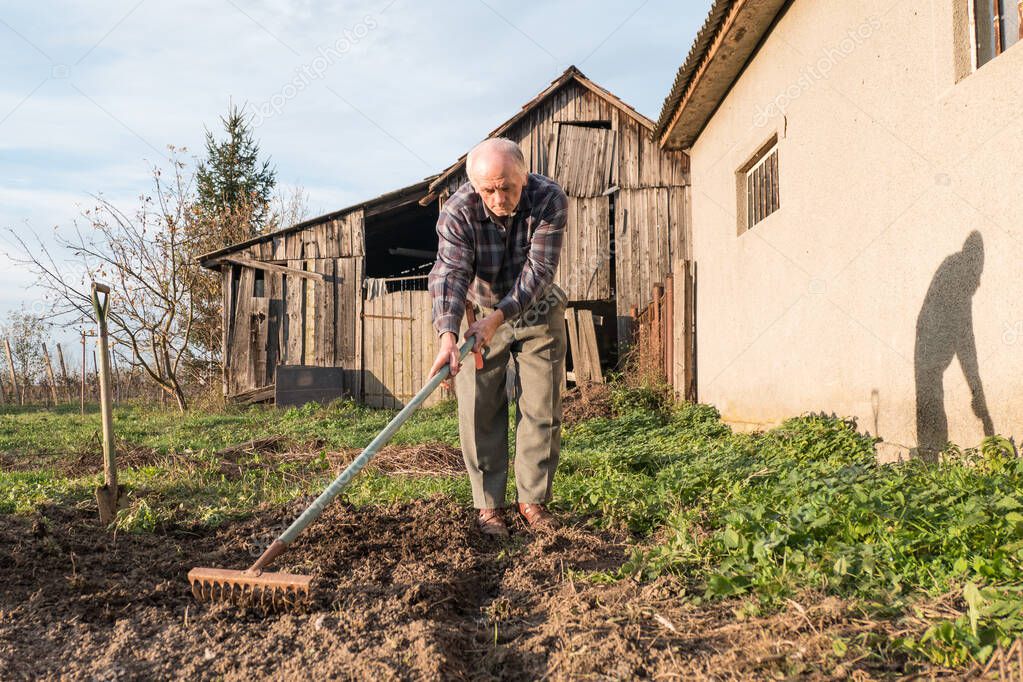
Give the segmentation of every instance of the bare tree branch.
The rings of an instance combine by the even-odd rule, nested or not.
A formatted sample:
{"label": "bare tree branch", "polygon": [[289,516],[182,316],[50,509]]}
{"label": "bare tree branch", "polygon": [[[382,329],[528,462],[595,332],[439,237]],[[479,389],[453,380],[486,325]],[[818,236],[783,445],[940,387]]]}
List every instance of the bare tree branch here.
{"label": "bare tree branch", "polygon": [[195,218],[191,178],[172,148],[170,179],[165,181],[162,168],[153,166],[153,196],[142,195],[132,216],[99,194],[91,195],[97,205],[81,213],[87,229],[83,230],[76,219],[72,239],[56,234],[56,243],[72,257],[78,267],[72,272],[59,264],[38,236],[32,246],[10,228],[23,253],[9,256],[16,262],[24,264],[36,274],[38,283],[52,299],[52,315],[75,315],[79,320],[94,321],[88,280],[103,280],[112,284],[109,318],[111,337],[131,349],[133,366],[137,364],[161,389],[176,399],[179,409],[186,409],[186,400],[179,375],[181,363],[189,350],[195,312],[194,294],[202,275],[194,258],[197,246],[189,236],[198,233],[189,225]]}

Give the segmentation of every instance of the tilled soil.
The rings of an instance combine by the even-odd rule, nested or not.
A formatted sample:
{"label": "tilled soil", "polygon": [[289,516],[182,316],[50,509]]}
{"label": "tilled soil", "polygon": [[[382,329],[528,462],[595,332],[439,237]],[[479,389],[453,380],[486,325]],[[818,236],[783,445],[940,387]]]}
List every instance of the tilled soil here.
{"label": "tilled soil", "polygon": [[113,535],[98,525],[93,508],[47,507],[33,517],[0,515],[0,679],[58,678],[106,680],[175,678],[245,680],[273,677],[277,679],[769,679],[792,674],[811,679],[865,678],[893,672],[871,667],[869,658],[843,665],[832,654],[833,638],[868,633],[878,626],[862,622],[839,601],[806,597],[789,612],[768,618],[738,620],[727,603],[694,606],[673,582],[595,584],[580,578],[587,571],[617,567],[626,559],[624,539],[571,524],[553,533],[535,534],[516,524],[508,541],[486,539],[475,530],[472,512],[441,496],[426,501],[383,507],[358,507],[335,502],[280,560],[277,569],[314,576],[314,599],[305,609],[271,613],[194,602],[184,576],[192,566],[244,568],[303,506],[260,510],[255,516],[214,529],[178,527],[155,534]]}

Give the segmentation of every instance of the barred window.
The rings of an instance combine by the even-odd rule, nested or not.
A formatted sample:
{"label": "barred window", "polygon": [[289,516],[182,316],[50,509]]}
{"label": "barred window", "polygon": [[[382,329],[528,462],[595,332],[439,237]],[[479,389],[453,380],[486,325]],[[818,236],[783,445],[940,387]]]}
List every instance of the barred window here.
{"label": "barred window", "polygon": [[972,0],[973,12],[973,19],[975,27],[976,63],[978,68],[1007,50],[1023,38],[1023,0]]}
{"label": "barred window", "polygon": [[737,175],[739,194],[739,233],[751,229],[780,208],[780,188],[778,143],[776,137],[770,141],[746,164],[739,171]]}

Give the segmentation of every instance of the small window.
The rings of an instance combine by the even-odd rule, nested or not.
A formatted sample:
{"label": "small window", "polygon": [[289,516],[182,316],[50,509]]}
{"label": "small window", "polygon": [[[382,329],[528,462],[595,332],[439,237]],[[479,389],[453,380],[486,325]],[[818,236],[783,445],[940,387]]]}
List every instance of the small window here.
{"label": "small window", "polygon": [[978,68],[1004,52],[1023,38],[1023,0],[972,0],[975,29],[976,61]]}
{"label": "small window", "polygon": [[265,272],[261,269],[256,269],[254,275],[253,297],[258,298],[265,297]]}
{"label": "small window", "polygon": [[754,227],[780,208],[779,165],[779,158],[777,137],[773,137],[737,174],[739,216],[738,229],[739,234]]}

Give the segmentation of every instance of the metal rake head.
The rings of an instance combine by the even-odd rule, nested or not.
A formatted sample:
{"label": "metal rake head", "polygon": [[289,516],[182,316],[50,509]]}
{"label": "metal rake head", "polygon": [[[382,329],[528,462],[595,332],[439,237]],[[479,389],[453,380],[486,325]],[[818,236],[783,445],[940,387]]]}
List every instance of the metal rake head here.
{"label": "metal rake head", "polygon": [[208,602],[226,602],[244,606],[252,606],[269,609],[293,607],[309,602],[311,577],[293,574],[262,572],[258,574],[248,571],[206,568],[194,568],[189,572],[188,577],[192,587],[193,596],[199,601]]}

